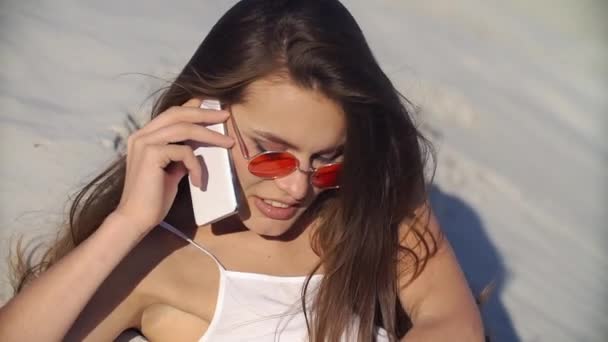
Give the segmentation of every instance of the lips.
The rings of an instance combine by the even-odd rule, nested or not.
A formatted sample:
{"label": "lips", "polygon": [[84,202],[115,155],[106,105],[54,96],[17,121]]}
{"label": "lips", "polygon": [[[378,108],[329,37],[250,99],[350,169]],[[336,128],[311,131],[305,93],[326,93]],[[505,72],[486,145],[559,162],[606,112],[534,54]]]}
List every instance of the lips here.
{"label": "lips", "polygon": [[[258,197],[254,197],[254,202],[256,206],[260,211],[264,215],[269,218],[277,220],[288,220],[294,217],[297,211],[298,207],[282,202],[267,199],[266,201],[262,199]],[[272,204],[265,202],[267,201],[271,202]]]}

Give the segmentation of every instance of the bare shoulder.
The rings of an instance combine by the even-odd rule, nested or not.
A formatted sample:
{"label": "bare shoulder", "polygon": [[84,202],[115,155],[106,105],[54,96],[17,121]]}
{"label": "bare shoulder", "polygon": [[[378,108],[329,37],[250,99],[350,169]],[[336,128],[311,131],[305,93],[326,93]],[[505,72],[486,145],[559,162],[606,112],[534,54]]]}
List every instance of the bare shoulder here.
{"label": "bare shoulder", "polygon": [[400,242],[403,250],[398,267],[399,271],[399,297],[402,305],[412,320],[414,327],[411,332],[426,337],[433,336],[432,340],[451,337],[457,340],[477,341],[483,335],[483,331],[480,315],[473,296],[459,264],[448,240],[444,237],[437,219],[433,213],[430,204],[426,203],[416,210],[415,219],[405,222],[400,229]]}
{"label": "bare shoulder", "polygon": [[407,300],[404,306],[410,315],[414,314],[417,307],[416,303],[420,301],[419,294],[416,290],[417,286],[424,287],[424,283],[430,281],[431,272],[426,272],[431,265],[436,263],[441,254],[445,254],[450,247],[442,232],[438,222],[429,205],[426,203],[416,209],[412,218],[409,218],[402,223],[399,228],[399,246],[400,244],[398,271],[399,277],[399,286],[402,295],[407,295]]}
{"label": "bare shoulder", "polygon": [[156,280],[163,279],[163,264],[165,260],[177,246],[167,242],[156,229],[147,235],[121,262],[106,279],[98,289],[80,315],[66,337],[66,341],[104,341],[113,340],[125,330],[139,327],[143,310],[154,298],[156,291],[151,285],[150,277]]}

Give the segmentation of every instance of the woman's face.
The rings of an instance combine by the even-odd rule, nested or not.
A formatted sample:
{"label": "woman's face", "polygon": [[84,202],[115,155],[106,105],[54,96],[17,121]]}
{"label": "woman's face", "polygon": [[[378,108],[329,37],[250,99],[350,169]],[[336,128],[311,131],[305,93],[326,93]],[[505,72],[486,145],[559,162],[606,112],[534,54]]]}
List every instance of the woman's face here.
{"label": "woman's face", "polygon": [[[306,170],[342,160],[342,148],[345,141],[345,123],[344,114],[340,106],[317,91],[303,89],[285,80],[260,79],[252,83],[246,90],[246,97],[243,103],[230,106],[232,114],[251,157],[263,151],[286,151],[292,153],[299,161],[301,170]],[[297,171],[282,177],[270,180],[257,177],[249,172],[248,164],[237,142],[231,152],[240,184],[244,200],[248,210],[240,210],[240,217],[245,226],[251,231],[264,236],[279,236],[285,233],[314,200],[321,190],[311,185],[308,174]],[[232,126],[228,124],[230,133],[234,137]]]}

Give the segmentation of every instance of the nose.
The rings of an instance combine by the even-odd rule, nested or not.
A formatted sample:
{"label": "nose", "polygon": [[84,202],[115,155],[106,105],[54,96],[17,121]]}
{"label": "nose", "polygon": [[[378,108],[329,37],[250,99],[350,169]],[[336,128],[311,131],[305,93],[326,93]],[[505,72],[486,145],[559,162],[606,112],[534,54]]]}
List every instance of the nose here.
{"label": "nose", "polygon": [[299,170],[295,170],[295,171],[286,176],[274,179],[277,186],[291,196],[295,200],[300,201],[304,200],[308,192],[310,187],[309,180],[309,175]]}

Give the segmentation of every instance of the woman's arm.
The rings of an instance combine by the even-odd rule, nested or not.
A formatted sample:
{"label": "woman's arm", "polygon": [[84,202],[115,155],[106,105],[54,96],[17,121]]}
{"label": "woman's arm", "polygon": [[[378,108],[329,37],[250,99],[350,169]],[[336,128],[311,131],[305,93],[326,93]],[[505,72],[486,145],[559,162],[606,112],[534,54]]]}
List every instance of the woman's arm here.
{"label": "woman's arm", "polygon": [[[98,229],[86,240],[27,286],[16,296],[0,309],[0,341],[59,341],[63,339],[87,303],[102,283],[131,249],[142,239],[141,230],[134,229],[118,214],[111,214]],[[128,326],[130,320],[117,320],[117,322],[123,322],[125,326],[114,326],[114,331],[108,331],[109,334],[118,334]],[[129,316],[127,309],[116,313],[121,316]]]}
{"label": "woman's arm", "polygon": [[[0,341],[61,341],[69,331],[69,340],[81,340],[89,335],[93,339],[110,340],[115,337],[101,338],[115,334],[117,329],[129,327],[135,315],[128,309],[138,305],[122,305],[126,299],[113,308],[93,311],[76,321],[83,309],[109,275],[150,230],[166,217],[176,196],[179,182],[188,172],[197,186],[201,184],[203,168],[190,147],[172,143],[182,141],[196,141],[210,145],[228,148],[234,144],[233,139],[204,127],[201,123],[212,124],[226,121],[229,115],[226,111],[205,110],[200,108],[201,99],[191,99],[183,105],[169,108],[129,137],[127,147],[125,180],[119,204],[116,209],[90,237],[45,272],[0,309]],[[91,308],[116,300],[116,291],[121,290],[119,277],[110,277],[110,281],[95,298]],[[75,321],[77,325],[70,331]]]}
{"label": "woman's arm", "polygon": [[[438,222],[434,215],[430,212],[428,226],[429,231],[438,243],[438,249],[436,254],[430,258],[422,273],[408,286],[404,287],[407,275],[400,279],[401,290],[399,294],[400,301],[412,320],[413,327],[402,340],[407,342],[428,341],[455,341],[480,342],[484,340],[483,327],[479,311],[473,296],[452,249],[447,239],[442,238]],[[423,220],[427,217],[428,211],[423,213]]]}

